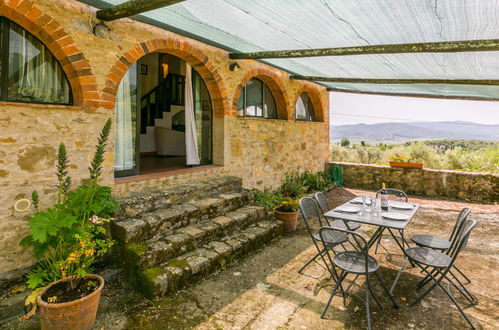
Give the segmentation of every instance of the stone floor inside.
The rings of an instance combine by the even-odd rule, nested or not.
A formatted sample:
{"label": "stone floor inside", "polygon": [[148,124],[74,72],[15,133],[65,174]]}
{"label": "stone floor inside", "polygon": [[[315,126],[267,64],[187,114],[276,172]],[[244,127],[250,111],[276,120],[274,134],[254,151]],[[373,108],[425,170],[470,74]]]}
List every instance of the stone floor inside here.
{"label": "stone floor inside", "polygon": [[[340,296],[335,297],[324,319],[319,318],[331,291],[331,284],[323,268],[318,264],[311,264],[302,275],[296,272],[316,251],[301,220],[297,232],[284,236],[258,251],[235,263],[227,265],[223,270],[171,296],[155,301],[148,300],[127,286],[118,269],[108,269],[101,273],[107,279],[94,329],[335,329],[361,329],[367,327],[363,303],[353,298],[347,298],[347,306],[343,308]],[[468,247],[458,260],[459,267],[473,280],[467,287],[478,299],[478,305],[466,307],[465,311],[477,329],[499,329],[499,285],[497,281],[499,274],[499,246],[497,238],[499,233],[499,206],[481,205],[425,199],[411,200],[422,205],[404,233],[407,238],[414,234],[425,233],[446,237],[451,230],[459,210],[465,206],[471,207],[473,219],[477,220],[478,224],[471,236]],[[400,306],[400,310],[394,310],[374,279],[373,286],[384,307],[381,311],[371,299],[372,323],[374,329],[449,329],[468,328],[467,324],[447,296],[438,288],[419,304],[413,307],[408,306],[418,295],[414,288],[423,275],[416,269],[407,269],[402,275],[393,295]],[[403,260],[400,250],[392,240],[384,239],[382,243],[387,248],[388,253],[382,249],[375,256],[381,264],[380,271],[385,282],[391,284]],[[341,204],[364,191],[338,188],[328,195],[334,206]],[[36,316],[23,323],[14,320],[6,325],[6,329],[37,329],[39,320]],[[363,279],[359,278],[351,290],[364,293]],[[372,234],[374,229],[364,225],[360,231],[366,236]],[[467,303],[453,290],[454,295],[463,307]]]}

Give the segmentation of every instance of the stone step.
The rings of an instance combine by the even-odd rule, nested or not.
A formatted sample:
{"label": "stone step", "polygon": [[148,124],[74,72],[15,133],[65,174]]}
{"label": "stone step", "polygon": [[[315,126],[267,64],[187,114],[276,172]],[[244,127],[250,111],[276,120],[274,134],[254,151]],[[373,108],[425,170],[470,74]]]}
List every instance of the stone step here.
{"label": "stone step", "polygon": [[183,254],[160,265],[142,270],[129,271],[130,278],[142,293],[149,298],[161,297],[174,292],[189,283],[220,268],[242,256],[250,251],[263,247],[267,243],[282,234],[282,227],[276,220],[263,220],[253,224],[248,227],[222,239],[212,241],[192,251]]}
{"label": "stone step", "polygon": [[132,217],[137,217],[143,214],[174,205],[181,204],[194,199],[205,198],[229,192],[239,192],[242,188],[242,179],[237,177],[229,176],[225,176],[203,181],[166,188],[161,190],[147,191],[142,191],[126,198],[120,199],[120,209],[115,217],[118,219],[124,219]]}
{"label": "stone step", "polygon": [[200,247],[214,240],[218,240],[228,236],[268,217],[266,209],[260,206],[246,206],[217,217],[191,224],[178,229],[167,235],[159,235],[147,241],[124,244],[122,248],[122,258],[129,266],[141,269],[151,268],[156,265],[162,264],[180,255]]}
{"label": "stone step", "polygon": [[216,195],[213,197],[204,198],[190,201],[186,203],[173,205],[167,208],[160,209],[132,218],[116,221],[112,223],[112,234],[114,238],[124,243],[143,241],[148,240],[156,236],[171,234],[174,230],[212,218],[237,209],[249,203],[252,199],[252,192],[244,189],[239,192],[232,192]]}

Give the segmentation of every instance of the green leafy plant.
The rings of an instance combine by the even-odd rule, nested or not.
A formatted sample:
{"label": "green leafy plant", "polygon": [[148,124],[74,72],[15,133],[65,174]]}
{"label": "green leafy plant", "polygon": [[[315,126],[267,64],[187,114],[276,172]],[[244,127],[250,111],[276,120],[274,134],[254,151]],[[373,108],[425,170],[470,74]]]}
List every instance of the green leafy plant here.
{"label": "green leafy plant", "polygon": [[296,172],[291,172],[285,174],[283,182],[279,189],[280,193],[286,197],[291,197],[296,199],[301,197],[305,195],[307,191],[307,187],[303,184],[301,176]]}
{"label": "green leafy plant", "polygon": [[111,188],[97,184],[102,172],[105,150],[111,127],[110,118],[105,124],[99,136],[95,154],[89,168],[90,175],[79,187],[71,191],[71,178],[68,173],[69,161],[64,144],[60,144],[57,156],[57,201],[54,206],[44,211],[39,211],[39,196],[36,191],[32,193],[32,197],[35,213],[29,220],[30,231],[20,244],[26,246],[32,247],[37,263],[28,276],[27,284],[30,289],[37,289],[57,280],[71,277],[70,288],[74,288],[78,280],[91,272],[95,258],[107,252],[114,242],[106,235],[106,223],[112,220],[112,216],[118,210],[118,204],[111,195]]}
{"label": "green leafy plant", "polygon": [[303,186],[307,187],[307,192],[313,192],[320,191],[325,192],[330,188],[330,183],[327,178],[323,172],[313,173],[309,171],[306,171],[301,174],[301,181]]}
{"label": "green leafy plant", "polygon": [[256,189],[253,190],[254,202],[258,205],[264,206],[265,207],[270,211],[274,210],[275,208],[279,206],[282,198],[282,196],[280,193],[272,191],[272,190],[266,187],[265,187],[263,191]]}

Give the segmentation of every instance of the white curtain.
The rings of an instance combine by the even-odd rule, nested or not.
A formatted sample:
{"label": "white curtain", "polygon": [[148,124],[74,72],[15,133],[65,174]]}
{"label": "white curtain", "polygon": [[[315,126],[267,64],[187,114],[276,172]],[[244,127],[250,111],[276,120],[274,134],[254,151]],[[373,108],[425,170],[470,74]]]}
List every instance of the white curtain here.
{"label": "white curtain", "polygon": [[197,135],[194,110],[194,102],[192,86],[192,75],[191,66],[186,63],[185,96],[185,126],[186,160],[186,165],[199,165],[200,161],[198,152]]}
{"label": "white curtain", "polygon": [[33,102],[64,103],[69,103],[69,87],[63,71],[56,59],[44,45],[31,34],[15,24],[10,23],[9,46],[9,71],[8,96],[9,100]]}
{"label": "white curtain", "polygon": [[136,69],[134,64],[129,70],[122,80],[119,86],[116,100],[115,119],[116,132],[115,135],[115,149],[114,166],[115,170],[128,170],[134,168],[134,159],[135,155],[133,141],[134,131],[132,125],[132,117],[134,102],[132,102],[132,93],[130,79],[130,72]]}

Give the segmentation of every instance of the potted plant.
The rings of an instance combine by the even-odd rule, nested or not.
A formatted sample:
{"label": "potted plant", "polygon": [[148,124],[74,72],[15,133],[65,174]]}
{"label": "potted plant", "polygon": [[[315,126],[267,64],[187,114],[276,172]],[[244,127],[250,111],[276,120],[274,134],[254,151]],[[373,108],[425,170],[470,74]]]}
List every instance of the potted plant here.
{"label": "potted plant", "polygon": [[106,224],[112,220],[112,215],[118,210],[118,203],[111,197],[111,188],[97,184],[102,172],[105,149],[111,126],[111,120],[108,120],[101,131],[95,153],[89,169],[91,175],[75,189],[71,191],[71,178],[68,174],[69,162],[64,144],[60,144],[57,156],[57,200],[54,206],[44,211],[39,210],[39,195],[34,191],[32,197],[35,213],[29,220],[30,232],[19,244],[32,247],[37,263],[28,275],[27,286],[35,291],[26,298],[26,303],[33,303],[33,308],[23,319],[35,314],[37,304],[41,310],[41,329],[90,329],[94,324],[101,291],[104,285],[103,277],[92,275],[92,266],[96,258],[106,253],[113,243],[106,232]]}
{"label": "potted plant", "polygon": [[285,197],[281,202],[279,206],[274,209],[274,214],[277,219],[282,221],[283,228],[285,232],[290,233],[296,230],[298,215],[298,203],[290,197]]}
{"label": "potted plant", "polygon": [[390,157],[391,159],[389,163],[390,167],[403,168],[409,168],[422,169],[424,164],[416,159],[411,157],[407,157],[401,156],[391,155]]}

